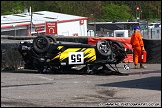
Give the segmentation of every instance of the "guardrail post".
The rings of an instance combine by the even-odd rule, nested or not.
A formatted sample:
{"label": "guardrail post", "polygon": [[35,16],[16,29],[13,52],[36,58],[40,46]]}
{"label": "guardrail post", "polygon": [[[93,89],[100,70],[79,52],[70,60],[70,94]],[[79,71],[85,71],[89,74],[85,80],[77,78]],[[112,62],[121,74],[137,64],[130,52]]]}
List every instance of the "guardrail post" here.
{"label": "guardrail post", "polygon": [[151,40],[152,38],[152,28],[151,30]]}

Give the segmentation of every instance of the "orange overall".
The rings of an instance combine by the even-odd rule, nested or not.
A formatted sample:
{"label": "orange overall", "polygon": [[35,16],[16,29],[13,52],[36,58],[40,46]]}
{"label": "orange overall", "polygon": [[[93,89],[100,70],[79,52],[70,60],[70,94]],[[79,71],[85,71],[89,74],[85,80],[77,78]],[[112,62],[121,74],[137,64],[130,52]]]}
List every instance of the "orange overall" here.
{"label": "orange overall", "polygon": [[139,30],[136,30],[135,33],[132,34],[131,39],[131,43],[133,51],[133,61],[136,66],[138,63],[141,63],[141,56],[142,48],[144,45],[142,38],[142,36]]}

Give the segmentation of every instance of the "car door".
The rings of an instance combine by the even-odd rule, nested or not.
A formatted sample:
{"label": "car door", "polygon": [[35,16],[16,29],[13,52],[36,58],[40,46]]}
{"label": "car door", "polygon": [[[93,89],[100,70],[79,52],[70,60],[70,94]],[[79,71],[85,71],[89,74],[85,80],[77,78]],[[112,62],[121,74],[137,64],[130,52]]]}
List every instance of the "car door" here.
{"label": "car door", "polygon": [[60,55],[60,59],[59,57],[60,61],[60,64],[63,65],[81,65],[93,63],[96,59],[96,55],[95,48],[88,48],[84,47],[80,48],[81,47],[76,47],[72,48],[74,47],[69,48],[64,46],[64,49],[63,47]]}

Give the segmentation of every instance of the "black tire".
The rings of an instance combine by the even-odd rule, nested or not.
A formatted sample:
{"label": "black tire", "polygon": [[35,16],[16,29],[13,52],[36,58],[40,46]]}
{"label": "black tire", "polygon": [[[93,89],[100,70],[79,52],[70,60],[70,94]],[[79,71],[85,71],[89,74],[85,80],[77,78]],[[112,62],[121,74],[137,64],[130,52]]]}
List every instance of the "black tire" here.
{"label": "black tire", "polygon": [[113,53],[116,55],[117,63],[118,63],[125,59],[126,55],[125,49],[121,42],[117,41],[112,41],[112,43],[111,44]]}
{"label": "black tire", "polygon": [[40,36],[36,37],[33,41],[33,49],[38,53],[42,53],[46,52],[49,48],[50,44],[50,39],[49,41],[48,37],[44,36]]}
{"label": "black tire", "polygon": [[112,41],[111,45],[114,50],[117,50],[125,52],[125,49],[121,42],[117,41]]}
{"label": "black tire", "polygon": [[111,55],[112,50],[111,52],[111,46],[109,42],[110,41],[102,40],[101,40],[97,42],[96,47],[97,53],[102,56],[106,57],[110,55]]}
{"label": "black tire", "polygon": [[36,70],[38,71],[38,72],[42,74],[43,74],[47,73],[43,71],[45,69],[41,68]]}
{"label": "black tire", "polygon": [[52,43],[57,43],[56,39],[52,36],[48,36],[50,35],[46,36],[49,40],[51,44]]}

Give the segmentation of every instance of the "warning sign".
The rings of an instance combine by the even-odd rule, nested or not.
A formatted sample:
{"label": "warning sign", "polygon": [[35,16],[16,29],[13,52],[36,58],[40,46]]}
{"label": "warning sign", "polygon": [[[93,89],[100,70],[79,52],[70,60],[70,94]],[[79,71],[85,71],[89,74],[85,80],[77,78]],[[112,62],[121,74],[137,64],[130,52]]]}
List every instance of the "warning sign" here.
{"label": "warning sign", "polygon": [[78,36],[78,33],[74,33],[73,36]]}
{"label": "warning sign", "polygon": [[35,29],[35,33],[36,32],[44,31],[44,27],[36,27]]}
{"label": "warning sign", "polygon": [[46,34],[57,34],[57,22],[46,22]]}

